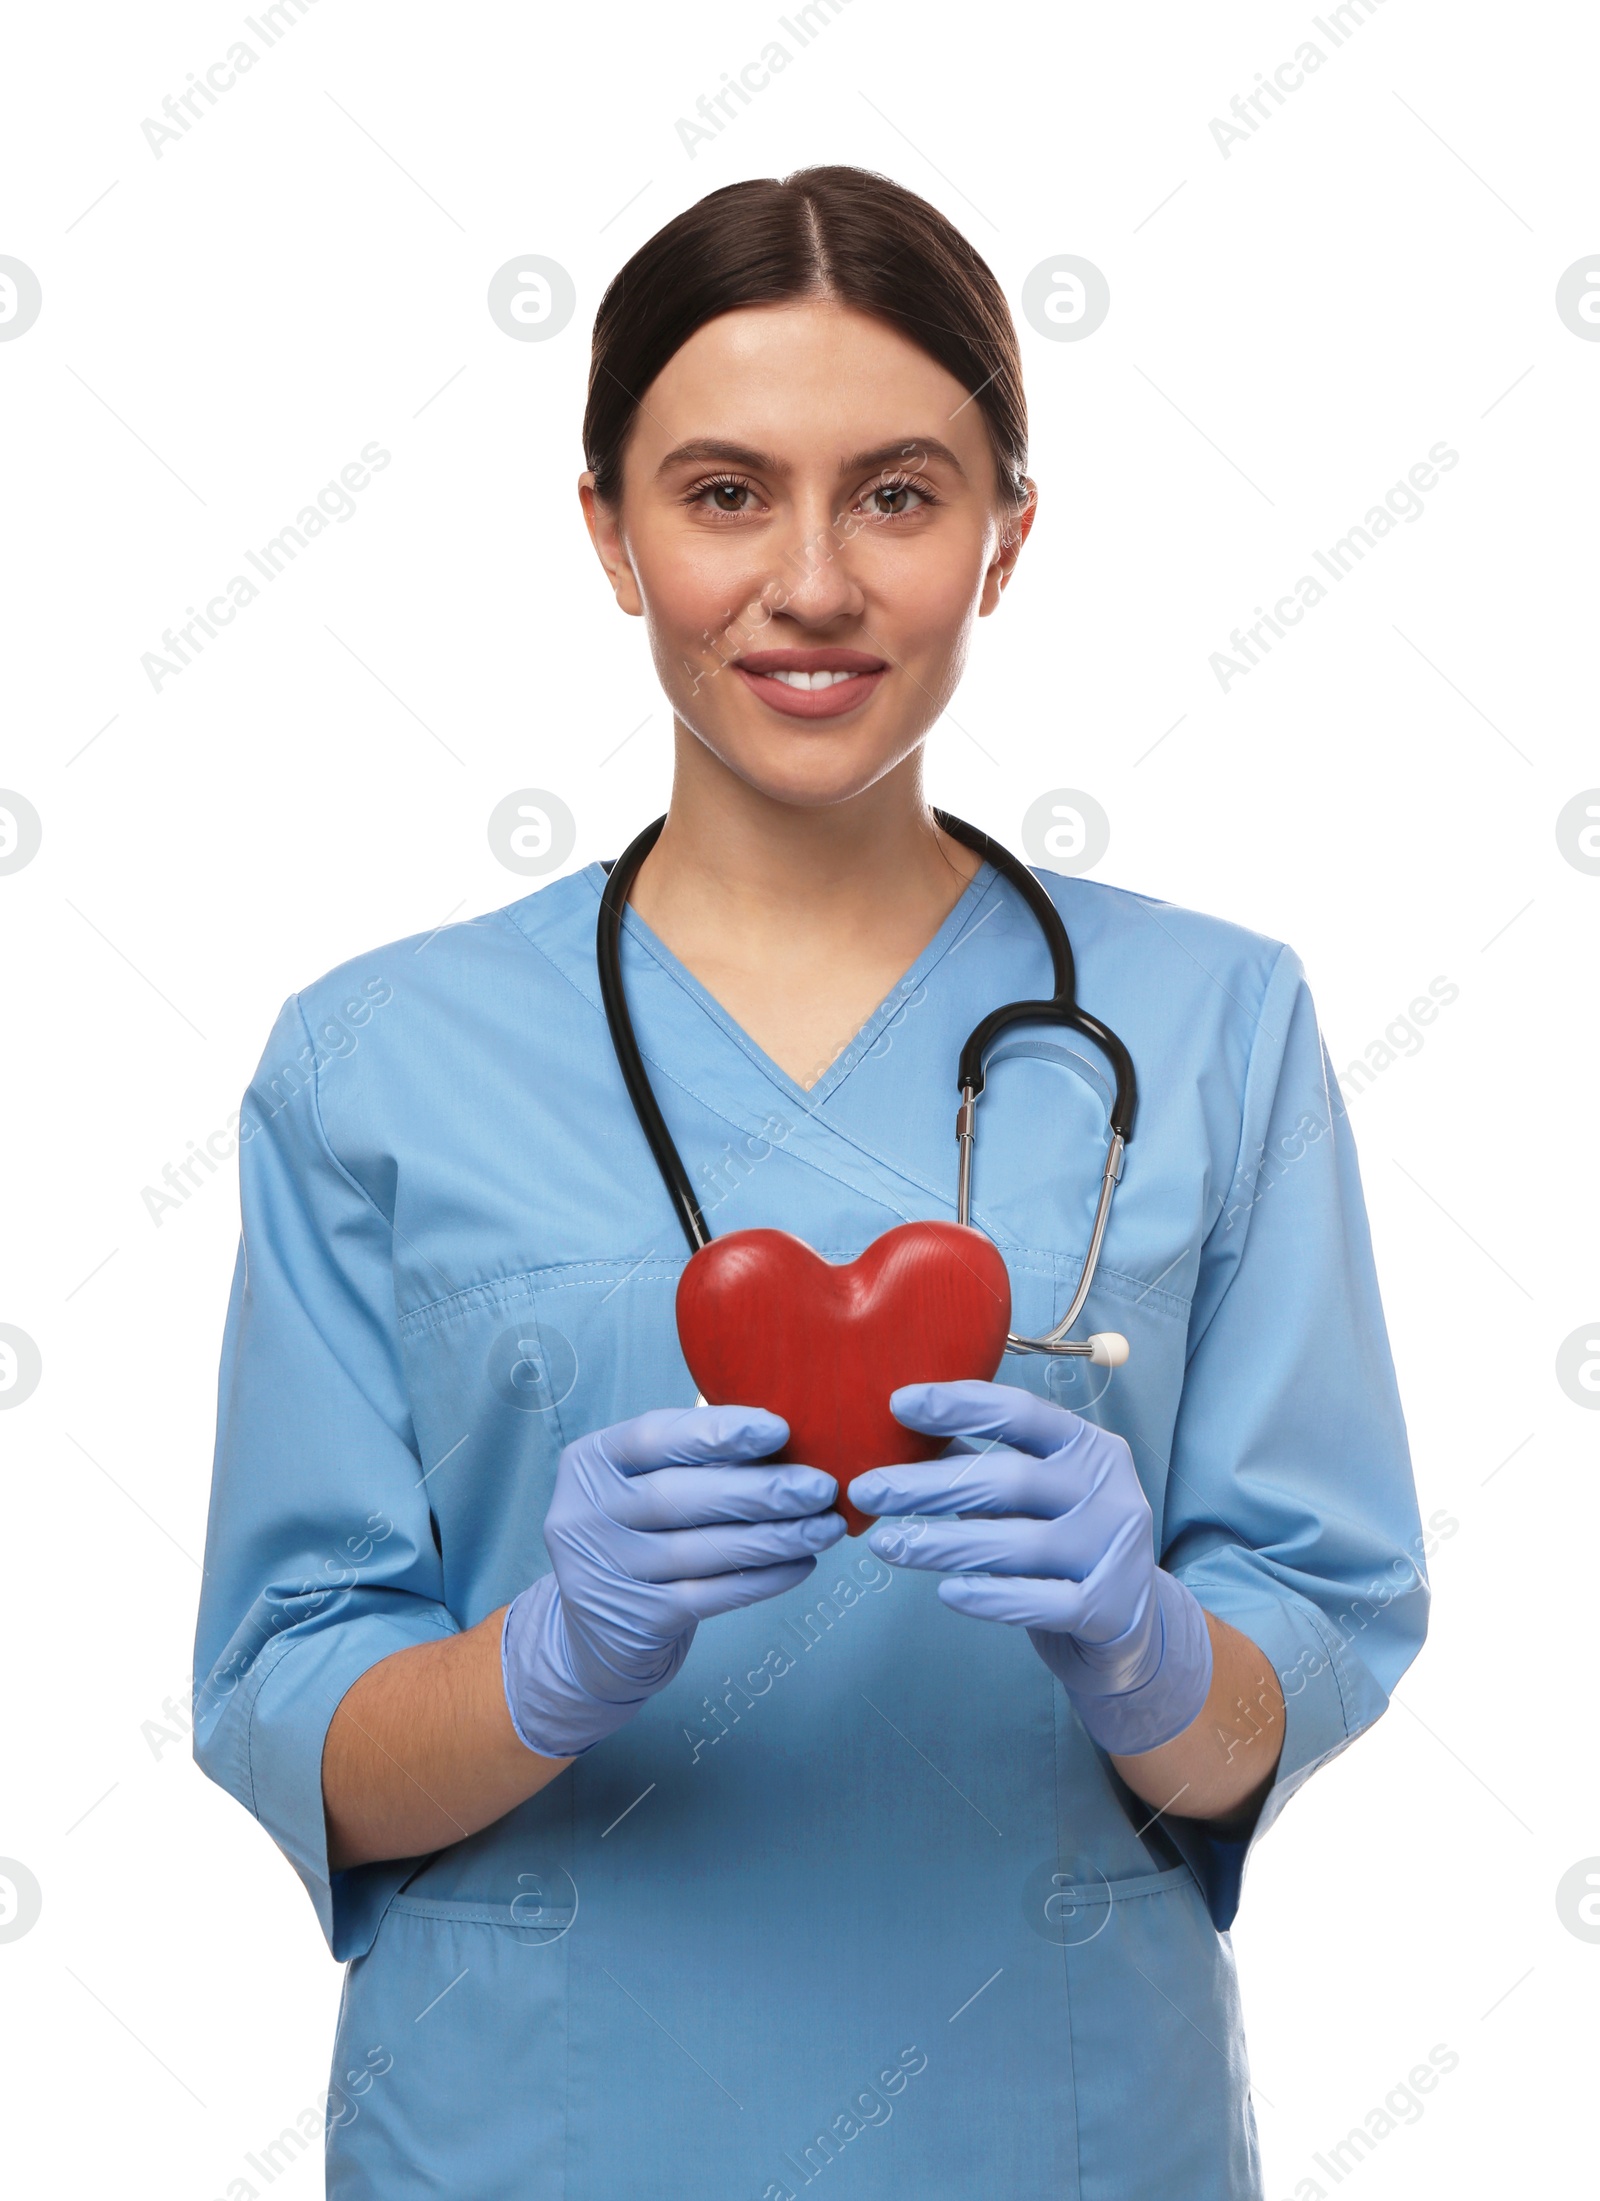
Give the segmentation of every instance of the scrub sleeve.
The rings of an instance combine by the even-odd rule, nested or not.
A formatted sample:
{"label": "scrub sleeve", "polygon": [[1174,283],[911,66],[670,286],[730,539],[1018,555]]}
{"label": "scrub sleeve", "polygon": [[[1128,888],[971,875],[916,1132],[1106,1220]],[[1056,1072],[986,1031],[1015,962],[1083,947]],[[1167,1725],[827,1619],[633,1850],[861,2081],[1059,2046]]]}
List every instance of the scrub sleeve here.
{"label": "scrub sleeve", "polygon": [[318,1105],[317,1074],[333,1040],[313,1036],[295,996],[282,1009],[240,1115],[240,1189],[243,1232],[223,1335],[215,1464],[196,1660],[194,1747],[200,1766],[255,1816],[287,1855],[308,1891],[333,1955],[343,1961],[368,1949],[387,1903],[421,1860],[393,1860],[330,1874],[321,1788],[322,1743],[339,1700],[369,1667],[406,1646],[460,1632],[443,1599],[443,1580],[398,1356],[390,1225],[330,1150]]}
{"label": "scrub sleeve", "polygon": [[[1245,1082],[1240,1147],[1233,1179],[1203,1249],[1191,1309],[1186,1369],[1167,1470],[1162,1560],[1206,1608],[1250,1637],[1275,1668],[1285,1699],[1284,1742],[1275,1778],[1249,1825],[1226,1826],[1166,1815],[1160,1823],[1196,1876],[1219,1931],[1236,1916],[1247,1855],[1299,1787],[1378,1718],[1425,1636],[1428,1602],[1420,1528],[1399,1552],[1395,1465],[1409,1450],[1382,1310],[1353,1136],[1300,960],[1284,946],[1266,985]],[[1143,1824],[1149,1809],[1116,1782]],[[1328,1431],[1338,1431],[1338,1459],[1328,1458]]]}

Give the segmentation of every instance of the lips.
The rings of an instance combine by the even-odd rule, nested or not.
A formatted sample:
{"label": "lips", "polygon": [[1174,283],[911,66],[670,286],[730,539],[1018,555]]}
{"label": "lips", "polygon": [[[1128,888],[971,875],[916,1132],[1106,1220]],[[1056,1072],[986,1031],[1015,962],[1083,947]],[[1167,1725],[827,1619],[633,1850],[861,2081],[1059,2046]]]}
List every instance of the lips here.
{"label": "lips", "polygon": [[784,716],[809,719],[834,718],[856,708],[870,696],[888,669],[884,660],[860,651],[841,649],[780,649],[750,653],[734,661],[732,668],[759,699]]}

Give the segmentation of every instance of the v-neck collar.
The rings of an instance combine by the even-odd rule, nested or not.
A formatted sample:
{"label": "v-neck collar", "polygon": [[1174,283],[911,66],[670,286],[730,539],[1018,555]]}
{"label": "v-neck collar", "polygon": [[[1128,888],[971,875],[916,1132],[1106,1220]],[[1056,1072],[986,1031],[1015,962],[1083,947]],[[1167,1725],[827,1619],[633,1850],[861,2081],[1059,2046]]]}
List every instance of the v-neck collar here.
{"label": "v-neck collar", "polygon": [[[778,1064],[751,1036],[628,903],[622,913],[622,932],[643,948],[772,1084],[809,1112],[816,1112],[870,1051],[883,1030],[964,933],[978,906],[1000,880],[996,868],[985,858],[927,943],[861,1027],[848,1039],[828,1067],[810,1087],[803,1086]],[[600,895],[608,882],[605,867],[597,861],[586,867]]]}

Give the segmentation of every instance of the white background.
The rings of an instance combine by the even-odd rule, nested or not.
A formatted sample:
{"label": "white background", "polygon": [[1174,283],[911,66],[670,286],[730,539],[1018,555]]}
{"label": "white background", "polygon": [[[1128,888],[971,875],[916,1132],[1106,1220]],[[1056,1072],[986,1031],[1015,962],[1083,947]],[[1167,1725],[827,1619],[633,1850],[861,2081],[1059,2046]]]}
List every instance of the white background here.
{"label": "white background", "polygon": [[[283,997],[353,951],[521,896],[486,841],[487,814],[512,789],[555,789],[579,821],[574,865],[611,853],[665,802],[670,739],[638,624],[620,620],[583,536],[575,493],[588,326],[604,281],[663,220],[710,188],[827,159],[877,166],[936,202],[988,257],[1010,296],[1049,254],[1081,253],[1107,273],[1112,312],[1092,339],[1059,343],[1022,328],[1042,517],[929,760],[932,796],[1010,839],[1042,790],[1089,789],[1113,822],[1100,877],[1240,920],[1299,949],[1341,1066],[1441,975],[1460,997],[1351,1104],[1425,1517],[1443,1508],[1432,1638],[1381,1725],[1298,1798],[1256,1856],[1236,1934],[1270,2201],[1332,2185],[1314,2162],[1440,2042],[1460,2065],[1351,2176],[1362,2196],[1576,2190],[1600,1954],[1557,1918],[1557,1880],[1600,1847],[1589,1636],[1596,1424],[1556,1384],[1557,1346],[1600,1313],[1591,1119],[1597,879],[1562,859],[1556,814],[1600,778],[1594,703],[1594,514],[1600,353],[1556,316],[1557,277],[1600,246],[1589,11],[1387,0],[1337,49],[1295,4],[1046,11],[855,0],[694,158],[674,125],[778,33],[776,6],[438,9],[319,0],[269,52],[228,5],[23,11],[6,36],[0,244],[41,278],[39,323],[0,351],[7,674],[0,778],[42,814],[42,852],[0,886],[6,1073],[0,1316],[38,1341],[43,1381],[0,1425],[6,1581],[0,1843],[43,1887],[40,1922],[0,1949],[4,2138],[17,2191],[213,2197],[323,2089],[339,1980],[291,1869],[161,1726],[186,1694],[236,1196],[231,1162],[156,1226],[142,1191],[231,1115]],[[283,577],[157,694],[139,660],[375,438],[393,461]],[[1224,694],[1207,661],[1443,439],[1460,463],[1272,655]],[[550,342],[511,342],[484,307],[490,274],[529,251],[571,270],[579,310]],[[244,34],[261,59],[158,160],[139,125]],[[1328,60],[1225,159],[1208,124],[1311,36]],[[321,2187],[315,2149],[278,2183],[306,2200]]]}

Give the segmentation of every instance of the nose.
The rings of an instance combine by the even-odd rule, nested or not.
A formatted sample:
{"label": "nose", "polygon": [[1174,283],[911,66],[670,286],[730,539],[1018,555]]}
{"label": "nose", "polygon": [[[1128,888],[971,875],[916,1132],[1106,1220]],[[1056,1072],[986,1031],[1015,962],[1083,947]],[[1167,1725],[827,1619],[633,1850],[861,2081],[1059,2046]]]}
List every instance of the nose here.
{"label": "nose", "polygon": [[778,562],[768,584],[765,601],[803,625],[820,627],[863,613],[866,599],[853,568],[852,537],[830,511],[826,498],[796,500],[789,524],[777,546]]}

